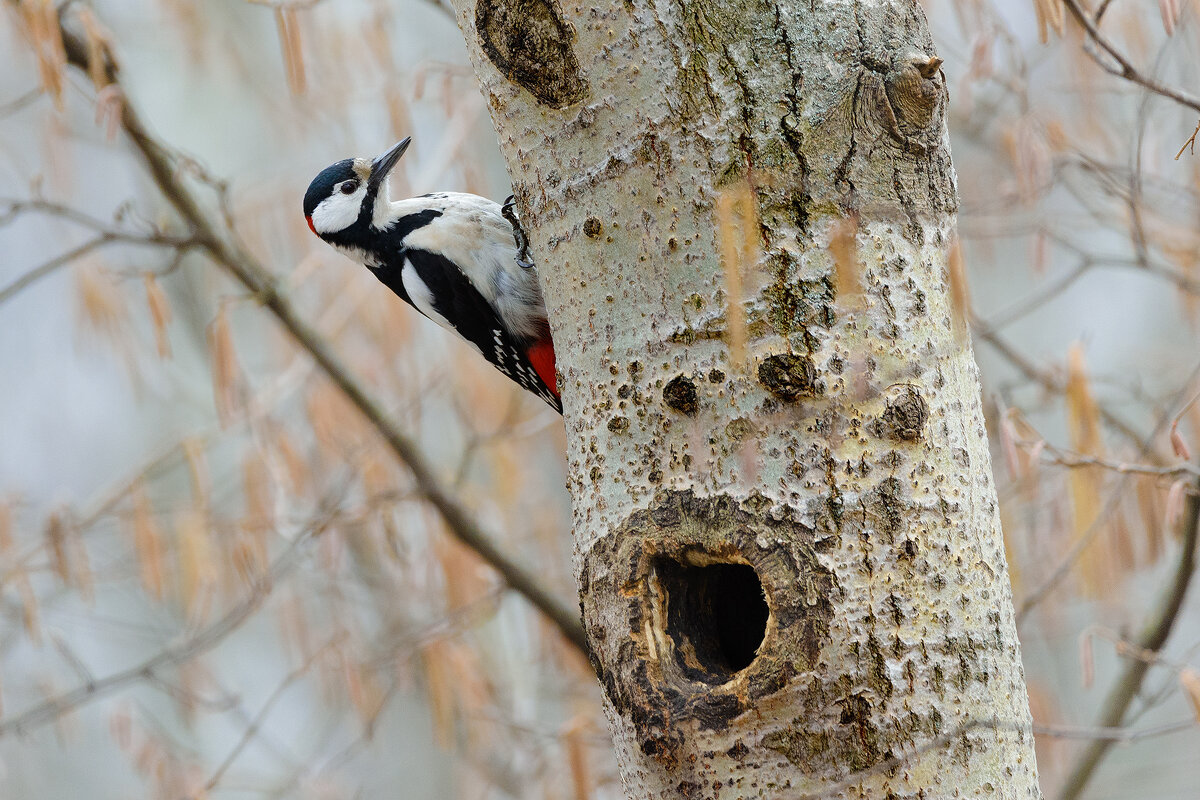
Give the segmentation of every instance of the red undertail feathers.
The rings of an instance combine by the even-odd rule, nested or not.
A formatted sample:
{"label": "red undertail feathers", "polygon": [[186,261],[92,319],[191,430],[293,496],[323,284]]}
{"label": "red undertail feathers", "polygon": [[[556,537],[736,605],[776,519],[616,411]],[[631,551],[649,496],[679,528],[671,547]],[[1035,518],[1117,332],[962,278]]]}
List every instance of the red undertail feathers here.
{"label": "red undertail feathers", "polygon": [[541,380],[557,399],[561,400],[556,381],[556,370],[555,355],[552,342],[548,337],[534,343],[528,348],[526,355]]}

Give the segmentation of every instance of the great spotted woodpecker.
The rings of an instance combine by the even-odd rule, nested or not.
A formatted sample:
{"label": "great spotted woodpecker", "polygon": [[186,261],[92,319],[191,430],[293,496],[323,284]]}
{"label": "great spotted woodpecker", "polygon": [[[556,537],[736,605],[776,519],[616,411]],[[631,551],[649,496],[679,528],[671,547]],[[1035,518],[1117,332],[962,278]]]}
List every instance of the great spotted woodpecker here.
{"label": "great spotted woodpecker", "polygon": [[482,197],[465,193],[440,192],[399,201],[390,201],[386,178],[412,141],[406,138],[373,161],[359,158],[342,160],[321,171],[311,183],[304,198],[304,211],[309,227],[319,237],[375,274],[384,284],[423,315],[466,340],[500,371],[562,413],[556,382],[554,350],[536,272],[528,257],[523,232],[511,212],[511,201],[504,206]]}

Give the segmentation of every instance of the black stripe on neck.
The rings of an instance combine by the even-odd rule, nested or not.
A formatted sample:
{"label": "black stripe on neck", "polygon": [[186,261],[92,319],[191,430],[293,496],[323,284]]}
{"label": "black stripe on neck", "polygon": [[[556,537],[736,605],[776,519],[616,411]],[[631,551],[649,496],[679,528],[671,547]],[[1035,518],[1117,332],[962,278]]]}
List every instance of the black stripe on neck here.
{"label": "black stripe on neck", "polygon": [[[378,229],[371,224],[371,214],[364,211],[354,223],[343,230],[328,234],[323,237],[326,241],[332,244],[360,249],[376,255],[385,263],[405,248],[405,238],[413,232],[429,224],[444,213],[439,210],[430,208],[396,218],[386,228]],[[368,205],[364,203],[364,208],[373,208],[373,203]]]}

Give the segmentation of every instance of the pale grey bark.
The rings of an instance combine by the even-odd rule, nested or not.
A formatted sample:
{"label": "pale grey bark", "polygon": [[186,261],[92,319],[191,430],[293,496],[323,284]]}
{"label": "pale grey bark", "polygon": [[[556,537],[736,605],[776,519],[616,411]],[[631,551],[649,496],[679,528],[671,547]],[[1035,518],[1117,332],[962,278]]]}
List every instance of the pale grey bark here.
{"label": "pale grey bark", "polygon": [[[917,0],[627,1],[597,6],[541,0],[456,0],[458,15],[494,120],[542,276],[559,362],[568,436],[576,557],[585,620],[629,797],[786,798],[821,792],[850,797],[1038,797],[1033,743],[974,362],[954,317],[947,274],[957,196],[943,121],[945,86]],[[741,221],[757,255],[739,296],[730,298],[716,208],[747,186],[757,214]],[[745,572],[729,565],[750,565],[765,590],[769,611],[760,648],[737,639],[754,628]],[[739,360],[729,308],[744,311],[746,348]]]}

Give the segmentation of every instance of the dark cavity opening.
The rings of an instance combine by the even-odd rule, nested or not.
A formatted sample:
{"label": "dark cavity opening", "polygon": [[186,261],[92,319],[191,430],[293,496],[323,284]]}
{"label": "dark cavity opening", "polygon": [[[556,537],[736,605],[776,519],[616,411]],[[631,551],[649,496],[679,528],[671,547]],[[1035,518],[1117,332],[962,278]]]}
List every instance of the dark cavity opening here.
{"label": "dark cavity opening", "polygon": [[761,583],[754,569],[749,565],[728,563],[705,566],[690,566],[664,558],[655,567],[666,601],[666,632],[674,641],[677,661],[687,677],[710,683],[724,683],[751,664],[764,638],[769,611]]}

